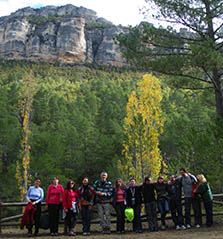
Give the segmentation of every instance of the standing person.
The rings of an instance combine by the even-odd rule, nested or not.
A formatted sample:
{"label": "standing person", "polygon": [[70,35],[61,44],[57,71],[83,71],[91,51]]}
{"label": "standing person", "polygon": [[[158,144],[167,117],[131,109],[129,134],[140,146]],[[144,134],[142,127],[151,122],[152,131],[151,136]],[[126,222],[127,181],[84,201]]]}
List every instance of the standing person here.
{"label": "standing person", "polygon": [[194,183],[198,182],[197,181],[196,177],[193,175],[187,172],[185,168],[181,168],[180,170],[181,178],[180,178],[184,193],[185,205],[185,218],[186,228],[189,229],[191,228],[191,214],[192,196],[192,190]]}
{"label": "standing person", "polygon": [[[41,201],[43,200],[44,194],[43,190],[40,186],[40,179],[38,178],[36,178],[34,184],[34,186],[30,186],[27,193],[27,199],[30,204],[30,201],[35,208],[36,209],[34,213],[34,218],[35,230],[34,235],[37,236],[38,236],[40,224],[41,210]],[[32,229],[33,225],[29,225],[28,231],[28,235],[29,237],[32,236]]]}
{"label": "standing person", "polygon": [[157,195],[157,200],[158,206],[161,216],[161,221],[162,225],[161,228],[162,230],[166,230],[166,223],[165,221],[166,215],[168,212],[169,211],[168,198],[167,184],[168,183],[164,182],[164,178],[163,176],[159,176],[157,181],[158,182],[154,184],[155,186],[156,191]]}
{"label": "standing person", "polygon": [[76,235],[74,231],[74,229],[76,224],[78,212],[78,193],[76,189],[75,190],[75,185],[74,181],[70,180],[67,183],[66,188],[63,194],[63,207],[66,214],[65,220],[65,224],[68,226],[69,230],[69,235],[72,236]]}
{"label": "standing person", "polygon": [[196,195],[201,195],[202,200],[203,200],[206,213],[206,226],[209,227],[213,225],[213,197],[209,184],[208,184],[206,179],[203,174],[198,174],[200,175],[197,175],[198,182],[198,186],[195,192]]}
{"label": "standing person", "polygon": [[181,200],[182,194],[182,186],[179,178],[175,178],[177,177],[175,175],[171,175],[173,176],[170,176],[170,180],[168,183],[167,187],[169,198],[169,205],[173,222],[174,222],[176,230],[178,230],[182,229],[182,230],[186,229],[184,225],[184,220],[182,210],[182,198]]}
{"label": "standing person", "polygon": [[194,212],[194,216],[195,226],[196,228],[200,228],[202,224],[202,217],[201,204],[201,200],[200,195],[196,194],[195,193],[196,190],[198,186],[198,182],[194,183],[194,184],[192,188],[192,207]]}
{"label": "standing person", "polygon": [[[101,174],[101,178],[94,183],[93,187],[95,191],[97,204],[99,220],[100,220],[100,224],[102,228],[102,233],[110,234],[111,233],[110,229],[111,225],[110,216],[110,200],[112,196],[113,190],[113,188],[111,182],[107,180],[108,175],[106,172],[102,172]],[[106,219],[105,221],[104,216],[105,214]]]}
{"label": "standing person", "polygon": [[129,207],[133,208],[134,212],[133,227],[133,231],[139,233],[143,232],[142,231],[141,214],[142,195],[142,187],[138,186],[136,186],[136,182],[134,178],[133,177],[130,181],[130,184],[128,189],[127,190],[127,207]]}
{"label": "standing person", "polygon": [[91,210],[93,206],[94,198],[94,189],[89,184],[88,178],[86,177],[85,177],[82,182],[82,184],[78,189],[78,191],[80,199],[80,209],[82,217],[83,233],[84,236],[90,235],[91,214]]}
{"label": "standing person", "polygon": [[49,216],[49,220],[50,230],[51,236],[57,236],[58,234],[59,215],[60,207],[62,200],[64,189],[62,185],[60,184],[59,183],[59,179],[56,177],[54,177],[53,180],[53,184],[51,184],[48,188],[48,190],[46,200],[46,205],[48,208]]}
{"label": "standing person", "polygon": [[146,177],[145,180],[145,181],[142,187],[142,191],[145,207],[146,214],[149,226],[149,228],[151,232],[158,231],[158,226],[157,217],[156,206],[155,191],[155,187],[153,183],[152,184],[152,180],[150,177]]}
{"label": "standing person", "polygon": [[126,232],[125,231],[125,217],[126,199],[127,195],[126,191],[127,189],[124,185],[122,180],[117,178],[115,187],[113,191],[113,199],[112,203],[116,211],[117,216],[117,220],[116,229],[118,234]]}

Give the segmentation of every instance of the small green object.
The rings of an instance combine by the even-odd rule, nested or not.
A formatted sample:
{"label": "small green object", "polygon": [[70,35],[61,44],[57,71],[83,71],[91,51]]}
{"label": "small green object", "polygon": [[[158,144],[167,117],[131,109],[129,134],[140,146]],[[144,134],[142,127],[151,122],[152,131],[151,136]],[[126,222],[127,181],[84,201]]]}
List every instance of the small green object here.
{"label": "small green object", "polygon": [[126,209],[125,210],[125,215],[128,221],[131,222],[133,221],[134,217],[134,210],[132,208],[128,208]]}

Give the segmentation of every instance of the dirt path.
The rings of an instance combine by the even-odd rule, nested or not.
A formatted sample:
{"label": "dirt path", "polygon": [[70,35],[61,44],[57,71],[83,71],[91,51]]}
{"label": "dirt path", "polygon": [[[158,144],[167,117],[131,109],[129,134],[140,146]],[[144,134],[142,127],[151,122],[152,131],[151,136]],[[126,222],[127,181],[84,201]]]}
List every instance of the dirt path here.
{"label": "dirt path", "polygon": [[[177,231],[171,228],[165,231],[160,231],[151,233],[146,229],[141,234],[137,234],[130,231],[128,231],[123,235],[118,235],[113,232],[109,235],[102,235],[98,230],[98,228],[92,233],[90,237],[85,237],[81,235],[81,227],[79,224],[77,227],[77,235],[73,238],[78,239],[90,238],[91,239],[223,239],[223,218],[217,220],[212,228],[208,228],[204,226],[202,228],[198,229],[193,228],[190,230]],[[2,238],[8,238],[12,239],[19,238],[27,238],[26,231],[20,231],[17,229],[4,229],[3,227],[3,232],[0,236]],[[40,236],[35,238],[51,239],[54,238],[63,238],[61,239],[71,238],[71,237],[62,234],[63,228],[60,228],[60,235],[57,237],[50,237],[48,231],[40,230]],[[130,230],[131,225],[127,225],[127,230]],[[147,228],[146,223],[143,228]]]}

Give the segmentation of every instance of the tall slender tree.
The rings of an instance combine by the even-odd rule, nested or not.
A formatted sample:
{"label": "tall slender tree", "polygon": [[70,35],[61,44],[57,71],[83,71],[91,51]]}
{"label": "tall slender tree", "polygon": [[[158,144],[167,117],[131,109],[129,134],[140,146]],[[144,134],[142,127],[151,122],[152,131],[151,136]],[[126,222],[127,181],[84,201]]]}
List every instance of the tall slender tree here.
{"label": "tall slender tree", "polygon": [[159,79],[149,74],[145,74],[142,81],[138,82],[138,90],[130,93],[127,106],[127,115],[125,119],[124,126],[125,139],[123,143],[124,150],[123,151],[125,158],[123,162],[119,161],[119,167],[121,171],[125,176],[125,180],[130,176],[134,176],[137,180],[141,180],[145,176],[149,175],[156,178],[160,172],[161,168],[162,159],[159,148],[159,136],[163,130],[164,119],[162,116],[162,111],[160,105],[162,98],[161,89]]}
{"label": "tall slender tree", "polygon": [[20,160],[17,160],[16,167],[16,178],[18,182],[19,188],[21,195],[21,199],[24,200],[27,192],[28,186],[28,182],[30,178],[29,174],[30,158],[30,148],[31,150],[30,141],[30,137],[31,131],[30,126],[33,98],[35,94],[36,88],[35,80],[32,71],[30,72],[25,72],[21,80],[22,87],[21,88],[19,95],[18,105],[19,113],[18,119],[19,119],[22,130],[21,148],[20,153]]}

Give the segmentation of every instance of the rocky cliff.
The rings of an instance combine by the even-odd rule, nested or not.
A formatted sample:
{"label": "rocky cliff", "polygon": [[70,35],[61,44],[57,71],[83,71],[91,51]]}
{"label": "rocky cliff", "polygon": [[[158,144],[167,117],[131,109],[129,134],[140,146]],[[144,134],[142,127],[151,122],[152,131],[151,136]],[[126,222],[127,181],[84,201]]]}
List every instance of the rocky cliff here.
{"label": "rocky cliff", "polygon": [[117,27],[110,22],[102,18],[98,18],[94,11],[81,7],[76,7],[72,5],[66,5],[61,7],[48,6],[43,8],[37,9],[28,8],[20,9],[9,16],[0,18],[0,58],[5,59],[24,59],[36,61],[58,62],[67,63],[89,63],[106,64],[120,66],[126,63],[121,55],[120,51],[113,39],[117,34],[126,30],[122,27]]}

